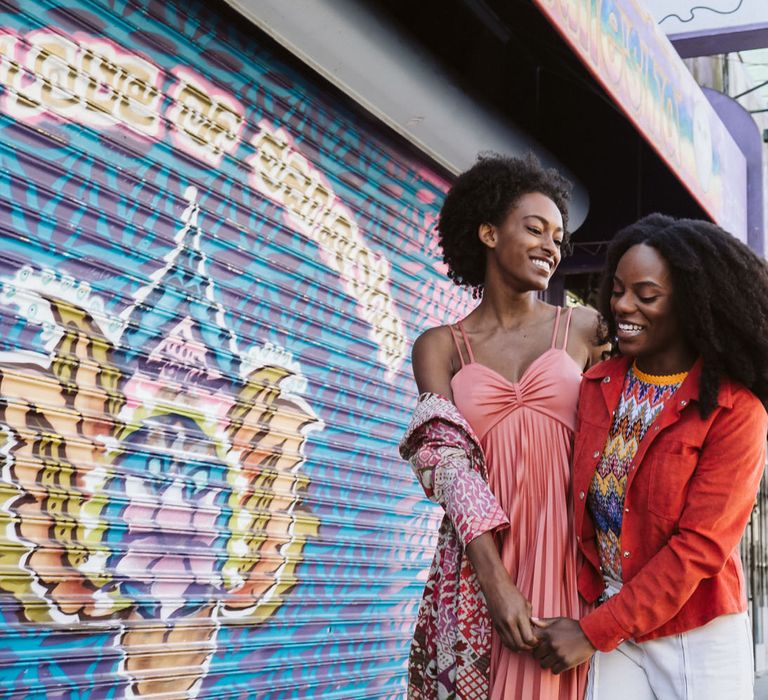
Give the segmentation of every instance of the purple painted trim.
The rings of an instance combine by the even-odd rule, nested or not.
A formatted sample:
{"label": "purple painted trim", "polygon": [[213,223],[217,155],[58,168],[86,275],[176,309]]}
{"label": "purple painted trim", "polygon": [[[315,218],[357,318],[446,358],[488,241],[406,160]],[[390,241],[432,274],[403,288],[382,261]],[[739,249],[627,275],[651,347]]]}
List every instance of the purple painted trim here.
{"label": "purple painted trim", "polygon": [[763,168],[762,169],[763,147],[761,131],[749,112],[740,104],[728,96],[704,86],[703,91],[745,157],[747,166],[747,242],[750,248],[763,258],[768,250],[765,238],[764,215]]}
{"label": "purple painted trim", "polygon": [[730,30],[716,29],[670,34],[668,37],[681,57],[686,58],[711,55],[758,48],[768,47],[768,23],[754,23],[756,24],[742,25]]}

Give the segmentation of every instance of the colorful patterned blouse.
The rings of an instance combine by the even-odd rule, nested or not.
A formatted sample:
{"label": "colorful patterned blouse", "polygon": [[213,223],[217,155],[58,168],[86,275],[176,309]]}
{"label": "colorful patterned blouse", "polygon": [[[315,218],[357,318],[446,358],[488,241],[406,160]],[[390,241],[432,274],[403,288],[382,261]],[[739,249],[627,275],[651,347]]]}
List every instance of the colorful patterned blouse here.
{"label": "colorful patterned blouse", "polygon": [[640,443],[667,401],[671,398],[687,376],[687,372],[671,375],[648,375],[633,365],[627,373],[619,403],[614,413],[611,428],[599,463],[589,489],[588,506],[595,522],[598,549],[604,576],[622,582],[621,543],[621,534],[627,475]]}

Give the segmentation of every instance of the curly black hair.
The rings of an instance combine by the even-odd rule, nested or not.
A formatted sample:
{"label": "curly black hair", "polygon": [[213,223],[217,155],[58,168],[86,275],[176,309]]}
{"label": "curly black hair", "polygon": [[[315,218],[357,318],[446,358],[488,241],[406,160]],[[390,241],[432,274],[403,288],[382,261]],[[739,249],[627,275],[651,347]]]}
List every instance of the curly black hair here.
{"label": "curly black hair", "polygon": [[602,342],[613,340],[616,335],[616,323],[611,313],[610,302],[614,276],[619,260],[629,248],[640,243],[651,246],[664,258],[670,270],[673,288],[673,306],[686,344],[701,356],[703,364],[700,382],[700,414],[705,418],[716,406],[721,376],[725,375],[747,387],[768,407],[768,265],[744,244],[715,224],[701,220],[677,219],[661,214],[652,214],[621,230],[608,247],[606,264],[599,292],[599,308],[603,317]]}
{"label": "curly black hair", "polygon": [[478,238],[479,226],[484,223],[500,226],[520,197],[526,194],[537,192],[544,194],[554,202],[562,215],[564,230],[563,255],[569,251],[568,210],[572,184],[556,170],[543,168],[535,154],[529,153],[521,158],[503,156],[495,153],[481,153],[472,167],[460,175],[450,189],[441,208],[438,225],[439,239],[449,276],[456,284],[474,288],[477,297],[484,283],[486,259],[486,248]]}

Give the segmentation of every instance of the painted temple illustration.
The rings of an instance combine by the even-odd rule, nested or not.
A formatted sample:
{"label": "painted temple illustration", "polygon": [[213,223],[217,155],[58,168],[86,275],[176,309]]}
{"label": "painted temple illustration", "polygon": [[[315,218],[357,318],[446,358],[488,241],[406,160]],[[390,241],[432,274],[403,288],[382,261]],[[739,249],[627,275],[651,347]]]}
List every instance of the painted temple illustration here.
{"label": "painted temple illustration", "polygon": [[[309,480],[303,472],[307,434],[324,426],[302,395],[308,387],[299,365],[287,352],[266,342],[244,353],[226,320],[203,248],[196,191],[191,186],[172,249],[120,314],[112,314],[87,281],[79,282],[55,271],[26,266],[0,282],[0,323],[15,340],[0,355],[0,516],[6,532],[0,572],[0,596],[21,625],[56,634],[76,624],[104,648],[104,666],[123,680],[125,698],[171,692],[176,697],[195,697],[209,669],[222,625],[255,624],[272,616],[294,585],[305,541],[317,533],[318,523],[302,501]],[[65,671],[74,676],[87,672],[74,658]]]}

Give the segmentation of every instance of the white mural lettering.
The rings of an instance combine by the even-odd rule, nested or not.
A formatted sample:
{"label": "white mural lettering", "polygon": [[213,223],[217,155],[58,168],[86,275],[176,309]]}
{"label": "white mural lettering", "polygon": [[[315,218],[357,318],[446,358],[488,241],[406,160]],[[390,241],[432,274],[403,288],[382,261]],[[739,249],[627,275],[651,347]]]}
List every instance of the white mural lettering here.
{"label": "white mural lettering", "polygon": [[360,315],[371,327],[371,337],[379,347],[378,360],[388,368],[391,378],[405,357],[406,339],[403,321],[398,314],[389,290],[389,262],[383,257],[377,256],[366,244],[351,214],[338,198],[330,186],[322,181],[322,174],[291,146],[287,134],[282,130],[273,128],[266,122],[261,122],[259,133],[253,142],[256,152],[248,161],[253,169],[250,180],[251,185],[283,206],[290,223],[319,244],[329,266],[341,276],[346,290],[357,302]]}
{"label": "white mural lettering", "polygon": [[27,33],[25,41],[5,39],[0,42],[0,50],[3,56],[3,69],[0,80],[6,88],[3,100],[4,111],[21,120],[52,114],[95,127],[104,127],[120,124],[140,133],[156,137],[162,133],[162,121],[158,113],[161,97],[159,88],[160,70],[149,62],[133,54],[122,51],[106,40],[82,38],[77,42],[58,32],[39,30]]}
{"label": "white mural lettering", "polygon": [[188,70],[176,69],[174,73],[178,80],[170,92],[175,105],[169,110],[168,118],[175,127],[172,137],[176,145],[198,158],[216,166],[220,164],[223,154],[233,152],[239,142],[239,135],[243,125],[243,107],[228,95],[206,80]]}

